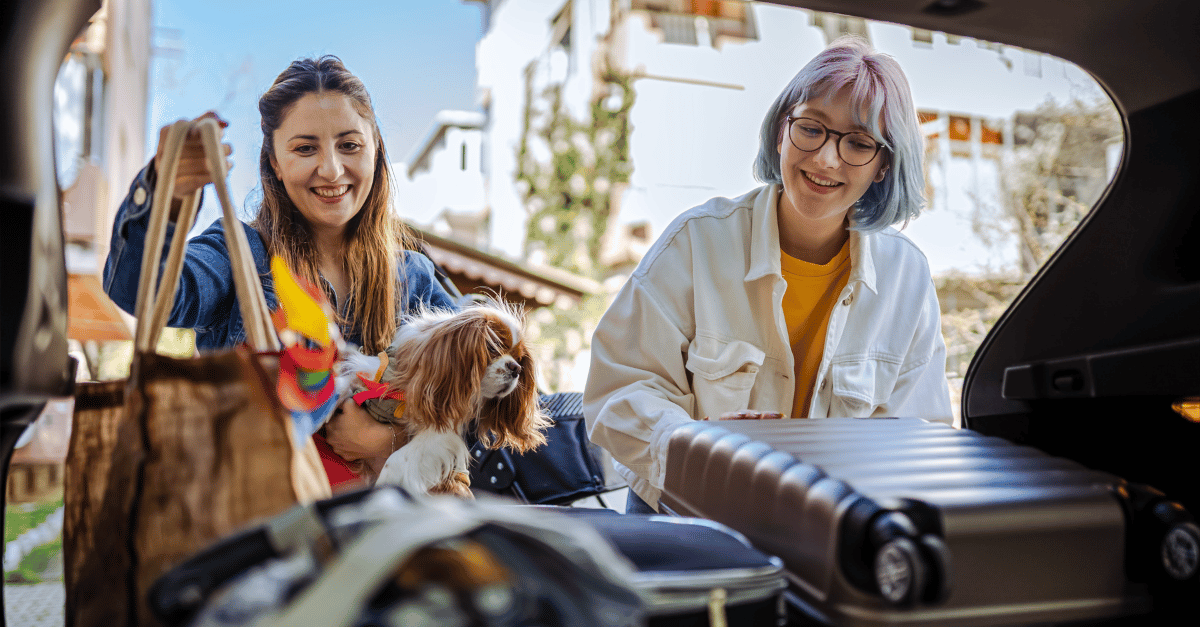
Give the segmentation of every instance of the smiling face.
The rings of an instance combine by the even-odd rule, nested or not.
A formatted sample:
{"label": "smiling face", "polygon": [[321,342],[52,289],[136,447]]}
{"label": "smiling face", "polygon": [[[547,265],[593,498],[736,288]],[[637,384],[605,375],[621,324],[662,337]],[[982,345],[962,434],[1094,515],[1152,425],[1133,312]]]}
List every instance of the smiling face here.
{"label": "smiling face", "polygon": [[[837,137],[832,134],[822,147],[812,153],[798,150],[788,137],[788,128],[785,121],[780,128],[778,145],[783,192],[779,207],[780,220],[786,220],[799,225],[811,225],[825,231],[842,224],[856,201],[865,193],[872,183],[882,181],[886,173],[886,160],[884,150],[864,166],[850,166],[839,157],[837,150]],[[828,99],[821,97],[796,105],[791,111],[791,116],[808,118],[819,121],[831,130],[841,132],[857,131],[870,134],[856,122],[851,108],[849,89],[843,89]]]}
{"label": "smiling face", "polygon": [[375,139],[370,121],[360,115],[349,97],[336,93],[309,93],[296,101],[273,134],[273,151],[271,165],[293,203],[316,232],[331,235],[342,236],[347,224],[361,209],[372,187],[375,162]]}

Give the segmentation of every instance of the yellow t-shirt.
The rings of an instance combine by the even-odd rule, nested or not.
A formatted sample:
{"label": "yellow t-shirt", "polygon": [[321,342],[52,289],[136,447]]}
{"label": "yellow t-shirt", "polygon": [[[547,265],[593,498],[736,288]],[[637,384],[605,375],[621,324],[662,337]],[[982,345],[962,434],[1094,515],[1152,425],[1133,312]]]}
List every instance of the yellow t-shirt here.
{"label": "yellow t-shirt", "polygon": [[836,255],[825,265],[814,264],[794,258],[781,251],[782,273],[788,285],[782,304],[788,335],[795,361],[794,371],[796,386],[795,401],[791,416],[795,418],[806,418],[818,369],[821,361],[830,314],[842,290],[848,282],[850,267],[848,240]]}

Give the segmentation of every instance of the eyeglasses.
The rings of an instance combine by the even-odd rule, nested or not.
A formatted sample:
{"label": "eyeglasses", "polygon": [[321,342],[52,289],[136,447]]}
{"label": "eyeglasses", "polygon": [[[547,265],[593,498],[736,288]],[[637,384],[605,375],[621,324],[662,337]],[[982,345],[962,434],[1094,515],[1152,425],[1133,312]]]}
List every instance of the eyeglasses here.
{"label": "eyeglasses", "polygon": [[881,150],[882,144],[866,133],[858,132],[840,132],[829,129],[822,123],[813,119],[788,115],[786,119],[789,126],[789,137],[793,145],[799,150],[806,152],[815,152],[823,147],[831,135],[837,137],[836,148],[839,157],[850,166],[862,166],[871,162]]}

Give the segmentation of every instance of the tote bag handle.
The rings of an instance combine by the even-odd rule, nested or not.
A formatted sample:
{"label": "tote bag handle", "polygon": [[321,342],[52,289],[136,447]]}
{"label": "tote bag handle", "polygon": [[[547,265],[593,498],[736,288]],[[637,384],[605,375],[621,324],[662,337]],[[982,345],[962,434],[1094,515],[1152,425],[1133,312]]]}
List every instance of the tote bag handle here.
{"label": "tote bag handle", "polygon": [[[279,351],[278,339],[272,326],[262,287],[242,224],[236,217],[227,187],[225,162],[220,143],[220,127],[215,119],[205,118],[195,122],[179,121],[170,127],[163,141],[163,157],[158,165],[158,188],[154,194],[141,268],[136,309],[135,347],[138,351],[149,352],[157,345],[175,298],[186,247],[185,233],[175,233],[163,269],[163,275],[159,281],[159,251],[163,249],[179,161],[187,134],[194,129],[199,131],[214,184],[223,211],[222,218],[237,298],[244,322],[248,343],[255,352]],[[200,190],[184,199],[177,222],[181,229],[193,224],[198,209]]]}

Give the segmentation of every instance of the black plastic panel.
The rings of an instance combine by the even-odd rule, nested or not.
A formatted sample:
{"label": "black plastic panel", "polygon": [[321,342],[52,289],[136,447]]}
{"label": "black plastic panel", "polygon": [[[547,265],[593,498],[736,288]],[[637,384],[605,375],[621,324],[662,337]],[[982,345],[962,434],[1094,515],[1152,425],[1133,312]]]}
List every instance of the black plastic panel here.
{"label": "black plastic panel", "polygon": [[1157,488],[1193,509],[1200,509],[1200,487],[1195,486],[1193,462],[1200,439],[1200,424],[1190,423],[1169,408],[1180,397],[1200,395],[1197,342],[1200,337],[1200,195],[1200,118],[1200,92],[1193,93],[1128,117],[1126,163],[1106,197],[1028,287],[988,336],[968,371],[963,394],[964,426],[989,434],[1009,438]]}

